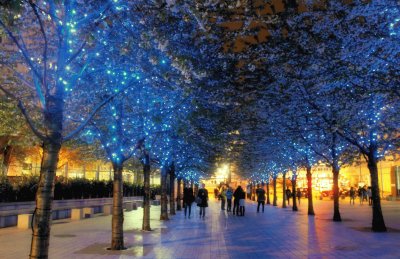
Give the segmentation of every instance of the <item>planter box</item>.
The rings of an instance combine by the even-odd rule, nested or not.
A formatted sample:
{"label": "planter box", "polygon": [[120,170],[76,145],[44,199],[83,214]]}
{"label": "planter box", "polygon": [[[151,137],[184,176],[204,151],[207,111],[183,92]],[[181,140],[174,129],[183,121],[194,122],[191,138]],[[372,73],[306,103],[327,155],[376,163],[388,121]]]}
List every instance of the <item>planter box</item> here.
{"label": "planter box", "polygon": [[[112,198],[97,198],[93,199],[65,200],[57,200],[53,201],[52,220],[71,218],[80,219],[87,217],[91,217],[95,214],[103,213],[107,216],[108,208],[110,209],[109,213],[111,213],[112,207]],[[35,201],[31,202],[0,203],[0,228],[10,227],[18,225],[18,215],[26,214],[31,216],[35,208]],[[135,196],[137,197],[124,197],[124,203],[128,202],[132,203],[131,208],[136,209],[137,205],[142,203],[142,197]],[[135,206],[132,204],[135,203]]]}

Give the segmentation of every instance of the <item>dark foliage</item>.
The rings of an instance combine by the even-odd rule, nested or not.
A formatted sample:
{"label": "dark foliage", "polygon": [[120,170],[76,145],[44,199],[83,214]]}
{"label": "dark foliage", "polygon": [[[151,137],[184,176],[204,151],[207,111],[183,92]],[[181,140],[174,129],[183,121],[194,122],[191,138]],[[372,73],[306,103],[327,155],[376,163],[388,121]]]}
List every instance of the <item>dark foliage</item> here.
{"label": "dark foliage", "polygon": [[[80,178],[74,179],[67,179],[60,177],[55,181],[54,198],[55,200],[74,199],[105,198],[112,197],[112,181],[89,180]],[[6,178],[0,179],[0,202],[34,201],[36,192],[37,191],[38,177],[23,177],[17,180],[11,181]],[[139,196],[143,196],[143,186],[138,184],[133,184],[124,182],[124,190],[123,197]],[[160,194],[160,186],[156,185],[151,186],[153,194]]]}

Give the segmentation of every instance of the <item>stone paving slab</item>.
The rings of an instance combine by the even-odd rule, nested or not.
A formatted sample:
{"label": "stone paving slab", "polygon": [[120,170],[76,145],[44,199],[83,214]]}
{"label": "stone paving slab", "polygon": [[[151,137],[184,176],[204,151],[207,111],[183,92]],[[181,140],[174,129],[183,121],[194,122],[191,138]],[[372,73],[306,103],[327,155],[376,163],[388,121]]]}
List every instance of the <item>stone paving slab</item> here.
{"label": "stone paving slab", "polygon": [[[65,220],[55,221],[52,227],[50,246],[50,258],[199,258],[312,258],[400,258],[400,202],[383,202],[383,210],[386,224],[389,228],[389,233],[373,233],[369,231],[371,219],[371,208],[367,205],[349,205],[347,200],[341,200],[341,211],[343,222],[332,222],[333,201],[315,201],[314,209],[317,216],[307,216],[307,201],[303,199],[298,212],[293,212],[290,207],[284,208],[266,205],[264,213],[256,213],[255,203],[247,202],[245,217],[238,217],[220,210],[218,201],[211,201],[205,219],[198,218],[198,209],[194,205],[192,218],[185,218],[180,210],[166,222],[159,221],[160,206],[151,206],[151,225],[154,231],[144,232],[140,230],[142,222],[142,209],[125,213],[124,231],[126,251],[107,251],[111,237],[111,216],[99,216],[78,221]],[[13,227],[0,230],[0,258],[28,258],[31,235],[30,230],[20,230]]]}

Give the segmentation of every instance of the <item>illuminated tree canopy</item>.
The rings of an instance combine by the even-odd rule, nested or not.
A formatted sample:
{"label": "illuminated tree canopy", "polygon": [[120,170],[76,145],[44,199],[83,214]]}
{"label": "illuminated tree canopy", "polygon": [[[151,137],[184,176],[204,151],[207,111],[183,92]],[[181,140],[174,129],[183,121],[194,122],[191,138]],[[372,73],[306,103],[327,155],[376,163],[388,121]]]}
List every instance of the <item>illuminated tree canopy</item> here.
{"label": "illuminated tree canopy", "polygon": [[[176,177],[194,182],[210,174],[218,161],[236,162],[243,176],[258,181],[269,181],[269,177],[291,171],[295,181],[297,169],[306,168],[311,190],[311,168],[321,161],[331,166],[334,177],[338,176],[341,167],[362,156],[368,162],[374,203],[372,227],[374,231],[386,231],[380,204],[377,163],[387,155],[399,153],[399,65],[400,7],[398,1],[359,0],[347,1],[270,0],[250,1],[164,1],[160,0],[148,1],[97,0],[41,1],[22,0],[0,5],[0,46],[0,97],[8,104],[2,105],[1,117],[8,119],[15,114],[23,118],[43,147],[43,158],[34,221],[31,257],[46,257],[49,239],[52,193],[60,150],[65,142],[75,139],[89,143],[99,143],[114,168],[114,196],[122,199],[120,178],[125,160],[134,159],[142,163],[144,174],[152,167]],[[121,235],[123,218],[120,200],[115,199],[120,209],[114,214]],[[112,249],[123,249],[123,236],[115,234],[112,243]],[[337,206],[334,219],[340,219]],[[308,214],[315,214],[310,206]],[[15,113],[15,106],[21,113]]]}

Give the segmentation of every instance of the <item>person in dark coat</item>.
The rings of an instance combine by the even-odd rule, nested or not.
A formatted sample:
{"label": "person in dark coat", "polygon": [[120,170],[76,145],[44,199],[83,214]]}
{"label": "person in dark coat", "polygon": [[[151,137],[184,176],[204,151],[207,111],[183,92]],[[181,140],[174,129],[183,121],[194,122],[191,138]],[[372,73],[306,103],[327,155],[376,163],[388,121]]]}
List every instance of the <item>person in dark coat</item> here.
{"label": "person in dark coat", "polygon": [[289,206],[290,204],[290,200],[292,196],[292,193],[290,189],[289,188],[288,186],[285,192],[285,194],[288,204]]}
{"label": "person in dark coat", "polygon": [[205,216],[205,208],[208,207],[208,192],[205,188],[205,184],[202,184],[201,187],[202,188],[198,190],[197,197],[199,201],[197,205],[198,206],[200,207],[200,217],[204,218]]}
{"label": "person in dark coat", "polygon": [[193,201],[194,203],[195,198],[193,192],[193,188],[190,187],[190,185],[188,185],[184,188],[183,193],[183,195],[184,209],[185,207],[184,211],[185,219],[187,215],[187,210],[188,212],[188,216],[190,219],[191,213],[191,208]]}
{"label": "person in dark coat", "polygon": [[259,213],[260,207],[261,204],[262,206],[262,211],[264,214],[265,199],[265,195],[266,193],[264,189],[259,187],[261,186],[259,185],[257,185],[256,193],[257,195],[257,203],[258,201],[257,209],[257,213]]}
{"label": "person in dark coat", "polygon": [[297,188],[297,192],[296,195],[298,199],[298,203],[300,206],[300,202],[302,194],[300,188]]}
{"label": "person in dark coat", "polygon": [[238,186],[234,192],[233,194],[234,200],[233,216],[234,215],[236,214],[238,217],[239,215],[239,200],[242,199],[243,196],[245,196],[245,194],[241,186]]}

